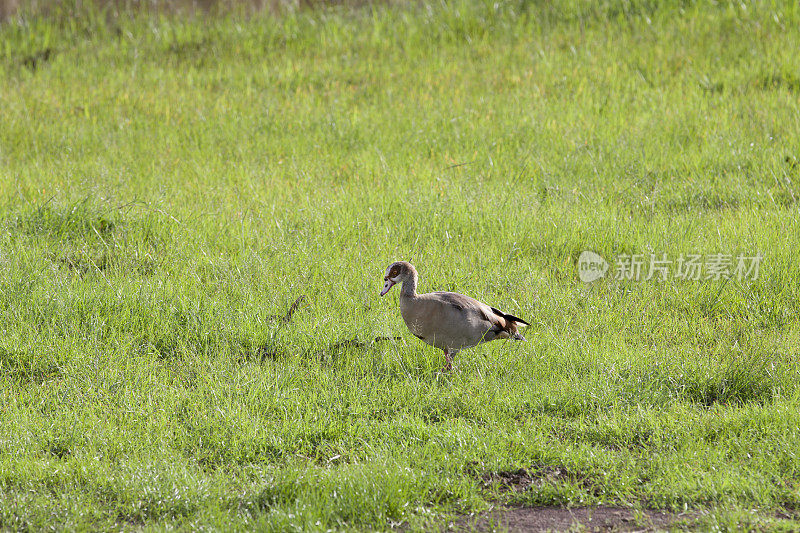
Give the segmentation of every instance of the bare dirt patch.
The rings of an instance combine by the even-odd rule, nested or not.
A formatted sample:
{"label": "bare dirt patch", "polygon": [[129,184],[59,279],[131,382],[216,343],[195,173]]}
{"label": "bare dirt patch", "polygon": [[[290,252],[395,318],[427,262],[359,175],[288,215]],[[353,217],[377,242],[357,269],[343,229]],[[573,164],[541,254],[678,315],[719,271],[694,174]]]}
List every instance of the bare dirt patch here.
{"label": "bare dirt patch", "polygon": [[522,492],[533,487],[540,487],[547,483],[552,484],[561,481],[568,481],[575,482],[588,487],[592,486],[590,476],[577,472],[571,471],[564,467],[548,465],[535,465],[530,468],[522,468],[514,470],[485,472],[480,476],[484,487],[495,487],[502,491]]}
{"label": "bare dirt patch", "polygon": [[530,508],[507,508],[495,510],[476,517],[459,520],[451,525],[451,531],[487,531],[532,532],[589,531],[593,532],[622,531],[664,531],[685,522],[689,517],[663,511],[645,510],[636,510],[618,507],[567,508],[549,507],[534,507]]}
{"label": "bare dirt patch", "polygon": [[[451,529],[458,531],[566,531],[660,531],[689,524],[692,517],[658,510],[641,510],[611,506],[572,508],[549,506],[534,507],[500,507],[488,513],[458,520],[451,525]],[[503,493],[520,493],[562,483],[572,483],[593,492],[595,486],[591,474],[574,470],[561,465],[534,464],[528,468],[521,468],[510,470],[474,472],[487,490]]]}

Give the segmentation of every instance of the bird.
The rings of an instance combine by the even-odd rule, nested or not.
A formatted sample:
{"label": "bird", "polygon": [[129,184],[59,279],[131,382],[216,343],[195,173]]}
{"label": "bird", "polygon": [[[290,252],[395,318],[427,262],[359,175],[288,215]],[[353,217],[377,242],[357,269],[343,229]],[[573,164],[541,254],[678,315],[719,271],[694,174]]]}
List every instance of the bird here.
{"label": "bird", "polygon": [[417,294],[418,273],[413,265],[405,261],[397,261],[388,266],[384,278],[384,285],[380,295],[385,296],[395,284],[402,283],[399,299],[401,315],[410,332],[422,341],[443,351],[446,363],[441,372],[448,372],[452,370],[453,358],[460,350],[470,348],[482,343],[498,339],[510,339],[524,341],[525,337],[516,329],[520,325],[531,325],[524,320],[483,303],[469,296],[452,292],[434,292],[422,294]]}

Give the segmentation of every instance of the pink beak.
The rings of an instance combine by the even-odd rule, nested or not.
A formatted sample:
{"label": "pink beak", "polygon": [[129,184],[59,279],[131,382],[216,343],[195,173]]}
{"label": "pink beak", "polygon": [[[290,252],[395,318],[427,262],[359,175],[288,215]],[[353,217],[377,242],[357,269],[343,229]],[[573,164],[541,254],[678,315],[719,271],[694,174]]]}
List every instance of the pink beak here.
{"label": "pink beak", "polygon": [[395,283],[395,282],[390,279],[389,279],[387,280],[386,280],[382,291],[380,292],[380,296],[383,296],[389,292],[389,291]]}

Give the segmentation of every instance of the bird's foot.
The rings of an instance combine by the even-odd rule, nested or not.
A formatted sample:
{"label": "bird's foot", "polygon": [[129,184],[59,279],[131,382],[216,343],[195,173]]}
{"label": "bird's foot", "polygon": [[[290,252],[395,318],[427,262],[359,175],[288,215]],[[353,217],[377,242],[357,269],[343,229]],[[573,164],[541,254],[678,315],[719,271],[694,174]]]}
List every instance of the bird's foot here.
{"label": "bird's foot", "polygon": [[453,354],[448,351],[449,350],[444,350],[444,354],[446,362],[445,366],[444,366],[440,372],[442,373],[451,372],[452,370]]}

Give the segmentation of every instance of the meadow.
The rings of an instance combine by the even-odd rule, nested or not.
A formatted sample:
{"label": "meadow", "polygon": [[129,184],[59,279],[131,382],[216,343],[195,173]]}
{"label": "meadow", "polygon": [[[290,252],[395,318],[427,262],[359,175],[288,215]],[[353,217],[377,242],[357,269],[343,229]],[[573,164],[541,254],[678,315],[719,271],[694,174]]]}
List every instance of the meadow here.
{"label": "meadow", "polygon": [[[495,507],[608,505],[669,511],[679,518],[672,527],[719,531],[800,529],[800,319],[800,186],[800,9],[795,2],[650,2],[642,0],[547,2],[456,0],[190,16],[74,5],[43,13],[23,13],[0,26],[0,530],[434,530]],[[454,289],[527,319],[526,342],[495,342],[459,353],[453,373],[440,373],[443,355],[410,335],[400,317],[396,290],[380,299],[385,266],[402,258],[419,268],[421,291]],[[758,277],[614,279],[615,256],[764,255]],[[579,280],[578,257],[588,249],[611,263],[609,275],[590,284]]]}

